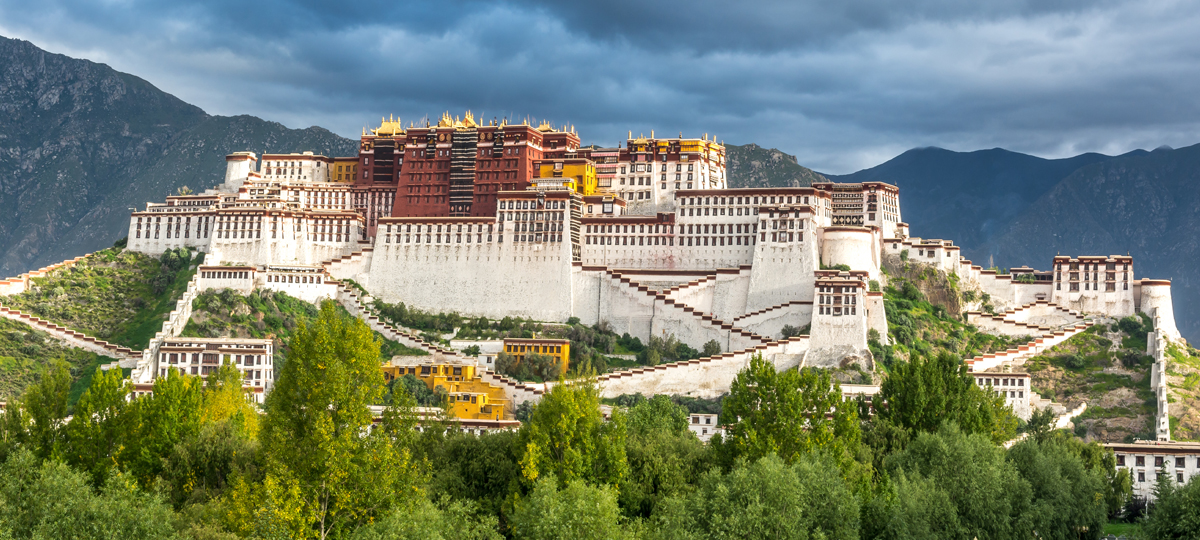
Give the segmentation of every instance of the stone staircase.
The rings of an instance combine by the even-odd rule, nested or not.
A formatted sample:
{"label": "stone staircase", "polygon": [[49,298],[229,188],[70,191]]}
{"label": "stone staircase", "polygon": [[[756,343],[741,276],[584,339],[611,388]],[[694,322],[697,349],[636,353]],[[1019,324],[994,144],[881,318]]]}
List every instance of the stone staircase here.
{"label": "stone staircase", "polygon": [[[645,295],[654,302],[656,317],[666,318],[672,316],[697,323],[704,332],[719,342],[731,344],[727,348],[738,350],[772,342],[769,338],[764,337],[697,310],[670,297],[666,293],[657,291],[636,282],[616,271],[605,269],[604,274],[613,282],[624,286],[630,295]],[[664,315],[659,315],[659,309],[663,310]]]}
{"label": "stone staircase", "polygon": [[641,393],[648,396],[658,394],[675,394],[706,398],[713,398],[728,392],[732,382],[739,372],[747,366],[754,355],[759,354],[773,363],[778,370],[793,369],[801,366],[809,345],[807,335],[761,344],[745,349],[697,359],[637,368],[604,374],[597,378],[602,397],[613,398],[623,394]]}
{"label": "stone staircase", "polygon": [[995,367],[1006,366],[1020,366],[1027,360],[1059,344],[1084,331],[1093,325],[1091,321],[1059,330],[1051,331],[1027,343],[1012,349],[997,353],[991,353],[964,360],[972,372],[981,372]]}
{"label": "stone staircase", "polygon": [[118,362],[127,363],[141,357],[141,352],[101,340],[53,323],[4,306],[0,306],[0,316],[28,325],[33,329],[44,332],[68,346],[75,347],[104,356],[118,360]]}
{"label": "stone staircase", "polygon": [[[362,320],[372,329],[391,341],[395,341],[406,346],[422,350],[433,356],[448,360],[476,364],[475,359],[467,357],[458,352],[427,341],[409,329],[397,328],[383,322],[363,301],[359,290],[339,281],[339,286],[336,300],[352,315]],[[538,401],[544,392],[543,388],[510,379],[479,366],[478,373],[483,381],[504,389],[506,397],[513,406],[529,400]],[[338,281],[330,277],[330,281]]]}

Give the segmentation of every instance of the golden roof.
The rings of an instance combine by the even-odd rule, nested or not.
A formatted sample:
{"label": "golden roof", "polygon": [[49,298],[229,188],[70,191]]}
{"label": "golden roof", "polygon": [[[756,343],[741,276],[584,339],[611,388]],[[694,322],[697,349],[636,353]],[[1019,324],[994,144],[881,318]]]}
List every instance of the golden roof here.
{"label": "golden roof", "polygon": [[541,132],[550,132],[555,130],[547,121],[543,120],[537,127],[537,130]]}
{"label": "golden roof", "polygon": [[370,130],[375,136],[389,136],[404,135],[405,131],[400,120],[389,117],[390,118],[385,118],[381,117],[381,127]]}

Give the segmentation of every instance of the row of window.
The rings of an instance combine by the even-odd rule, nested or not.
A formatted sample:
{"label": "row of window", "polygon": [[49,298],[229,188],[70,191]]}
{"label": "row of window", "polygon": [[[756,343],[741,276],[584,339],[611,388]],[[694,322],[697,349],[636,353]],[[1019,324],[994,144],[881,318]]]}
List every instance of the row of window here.
{"label": "row of window", "polygon": [[247,271],[205,271],[200,273],[203,279],[250,279],[250,273]]}
{"label": "row of window", "polygon": [[[429,233],[434,232],[443,233],[443,224],[427,224],[429,225],[416,224],[414,229],[414,224],[396,224],[395,232],[415,232],[419,233],[424,232]],[[445,224],[445,232],[466,232],[468,233],[475,232],[476,224],[465,224],[465,231],[464,230],[464,224]],[[486,232],[490,233],[493,232],[493,224],[486,224]],[[386,226],[385,232],[390,233],[393,231],[391,223]],[[484,232],[484,224],[477,224],[478,232]]]}
{"label": "row of window", "polygon": [[[1159,468],[1168,467],[1172,465],[1176,468],[1186,468],[1186,457],[1176,457],[1172,460],[1170,457],[1160,456],[1154,456],[1154,467]],[[1146,466],[1146,456],[1134,456],[1134,466],[1141,467]],[[1117,465],[1122,467],[1127,466],[1126,460],[1127,456],[1122,454],[1117,454]],[[1195,458],[1196,467],[1200,469],[1200,457]]]}
{"label": "row of window", "polygon": [[818,314],[823,315],[841,316],[844,315],[856,315],[856,305],[842,306],[835,305],[831,306],[823,305],[818,305]]}
{"label": "row of window", "polygon": [[[1094,284],[1090,282],[1084,282],[1084,286],[1083,290],[1088,291],[1100,291],[1099,285],[1098,283]],[[1107,282],[1105,285],[1105,292],[1113,292],[1117,290],[1115,282]],[[1078,292],[1080,289],[1079,282],[1069,282],[1069,291]],[[1056,290],[1062,290],[1062,282],[1056,282]],[[1123,286],[1122,290],[1128,290],[1129,285],[1128,282],[1123,282]]]}
{"label": "row of window", "polygon": [[562,345],[525,345],[505,344],[505,352],[523,354],[523,353],[546,354],[562,354]]}
{"label": "row of window", "polygon": [[306,276],[302,275],[291,275],[269,274],[267,276],[267,282],[278,283],[318,284],[323,284],[323,277],[319,275]]}

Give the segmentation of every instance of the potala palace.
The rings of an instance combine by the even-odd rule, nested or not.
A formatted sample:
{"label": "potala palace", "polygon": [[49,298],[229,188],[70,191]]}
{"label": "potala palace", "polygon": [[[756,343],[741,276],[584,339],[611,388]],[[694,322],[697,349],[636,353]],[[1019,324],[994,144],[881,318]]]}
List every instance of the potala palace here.
{"label": "potala palace", "polygon": [[[135,383],[145,386],[171,369],[194,370],[198,353],[216,346],[179,337],[195,293],[209,288],[277,289],[310,301],[334,298],[393,340],[431,350],[430,364],[478,366],[481,380],[502,389],[508,405],[539,397],[545,388],[511,381],[490,372],[486,361],[427,344],[406,331],[381,324],[346,280],[353,280],[373,297],[430,311],[494,318],[517,316],[548,322],[606,323],[641,339],[672,335],[695,348],[714,339],[725,351],[719,356],[601,375],[604,396],[638,392],[713,396],[723,394],[752,354],[762,354],[780,368],[808,366],[873,370],[867,335],[873,330],[887,340],[887,319],[880,285],[888,283],[883,262],[891,256],[957,276],[958,287],[987,294],[998,315],[970,312],[967,320],[985,332],[1031,338],[1020,348],[967,360],[979,384],[1001,392],[1022,418],[1050,403],[1030,393],[1027,375],[1012,367],[1100,321],[1144,312],[1154,318],[1155,390],[1160,399],[1159,438],[1169,438],[1161,359],[1164,340],[1177,340],[1169,281],[1135,278],[1131,256],[1055,256],[1046,272],[1018,267],[1003,275],[970,263],[951,240],[914,237],[902,219],[899,189],[886,183],[821,183],[806,187],[738,189],[726,186],[724,147],[710,138],[630,137],[621,148],[582,147],[572,128],[498,122],[479,124],[469,115],[417,128],[387,119],[361,138],[359,156],[331,158],[310,153],[257,155],[248,151],[228,156],[224,182],[204,193],[173,196],[131,213],[127,248],[153,255],[184,246],[206,253],[206,262],[161,334],[141,356],[128,361]],[[266,393],[271,380],[269,344],[252,343],[246,357],[249,384]],[[785,325],[810,328],[807,336],[778,339]],[[847,391],[871,393],[879,387],[846,385]]]}

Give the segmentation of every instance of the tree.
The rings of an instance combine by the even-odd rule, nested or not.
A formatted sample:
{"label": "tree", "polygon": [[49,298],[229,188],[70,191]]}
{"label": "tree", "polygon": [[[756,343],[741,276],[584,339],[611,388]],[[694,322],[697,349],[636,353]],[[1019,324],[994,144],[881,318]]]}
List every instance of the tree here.
{"label": "tree", "polygon": [[626,446],[629,474],[620,487],[620,503],[626,514],[632,517],[649,518],[663,499],[686,491],[697,477],[706,470],[708,463],[708,449],[688,428],[688,415],[686,410],[662,394],[639,402],[629,412]]}
{"label": "tree", "polygon": [[82,395],[76,405],[74,415],[66,427],[68,441],[65,456],[67,462],[89,474],[94,487],[102,485],[112,469],[116,458],[120,453],[132,416],[127,413],[129,388],[124,381],[120,370],[113,369],[95,373],[91,385]]}
{"label": "tree", "polygon": [[1013,446],[1007,455],[1007,460],[1015,466],[1018,474],[1030,484],[1032,491],[1031,508],[1025,515],[1039,538],[1098,538],[1107,517],[1104,476],[1100,470],[1086,468],[1079,456],[1064,444],[1056,441],[1041,442],[1027,440]]}
{"label": "tree", "polygon": [[505,502],[511,494],[519,491],[522,479],[519,463],[521,451],[519,433],[504,431],[480,436],[452,431],[443,438],[440,445],[433,447],[431,453],[421,456],[430,462],[433,467],[429,490],[433,498],[448,496],[455,500],[468,500],[476,502],[482,510],[490,514],[499,515]]}
{"label": "tree", "polygon": [[1155,486],[1155,502],[1151,505],[1149,513],[1142,527],[1143,531],[1149,540],[1183,539],[1195,539],[1200,529],[1200,482],[1194,475],[1189,482],[1182,486],[1176,485],[1170,474],[1159,470]]}
{"label": "tree", "polygon": [[721,354],[722,350],[720,343],[715,340],[710,340],[704,344],[701,354],[701,357],[709,357]]}
{"label": "tree", "polygon": [[143,487],[150,486],[163,470],[163,457],[169,455],[176,445],[196,435],[200,430],[203,411],[203,384],[200,378],[179,374],[175,369],[169,369],[166,376],[155,380],[152,394],[136,400],[130,412],[133,427],[120,456],[120,461],[139,481]]}
{"label": "tree", "polygon": [[553,474],[563,485],[579,480],[594,484],[618,484],[627,472],[625,449],[626,424],[625,415],[616,409],[609,422],[603,422],[599,408],[599,392],[592,380],[578,380],[570,382],[560,382],[545,394],[531,413],[529,421],[521,427],[521,442],[524,452],[520,460],[523,477],[531,484],[545,474]]}
{"label": "tree", "polygon": [[983,434],[966,434],[951,423],[943,425],[936,433],[922,432],[902,451],[888,457],[885,462],[889,474],[894,477],[902,471],[910,480],[929,479],[939,489],[949,495],[960,526],[955,538],[1030,538],[1031,530],[1029,516],[1031,489],[1028,483],[1021,478],[1013,464],[1006,460],[1003,449],[996,446]]}
{"label": "tree", "polygon": [[575,540],[622,538],[628,536],[620,526],[621,517],[615,489],[605,486],[593,487],[580,480],[569,481],[563,489],[558,488],[559,482],[552,473],[537,480],[531,493],[517,501],[510,522],[511,530],[515,538],[533,540],[555,540],[567,538]]}
{"label": "tree", "polygon": [[27,389],[20,405],[27,420],[28,442],[36,456],[44,460],[57,455],[63,448],[65,441],[64,419],[67,415],[71,379],[65,362],[60,359],[53,362],[49,368],[43,372],[41,380]]}
{"label": "tree", "polygon": [[997,444],[1014,438],[1017,421],[1002,396],[979,389],[962,361],[948,351],[931,357],[915,357],[908,362],[896,362],[881,387],[876,408],[880,416],[906,429],[929,432],[937,431],[944,422],[955,422],[965,433],[981,433]]}
{"label": "tree", "polygon": [[960,527],[954,505],[949,494],[929,479],[918,476],[911,478],[902,470],[898,470],[893,478],[880,486],[880,492],[865,505],[863,511],[863,537],[881,540],[907,540],[914,539],[925,540],[958,538]]}
{"label": "tree", "polygon": [[290,342],[288,358],[266,403],[268,411],[261,438],[267,461],[267,477],[280,487],[273,493],[267,490],[261,497],[274,497],[290,509],[297,498],[303,505],[302,515],[311,516],[312,533],[322,539],[335,534],[345,534],[390,512],[393,508],[422,496],[419,487],[423,475],[412,461],[410,450],[395,443],[384,429],[368,433],[373,417],[368,405],[379,402],[384,391],[379,362],[379,343],[364,322],[339,313],[332,301],[322,304],[318,318],[310,325],[299,325]]}
{"label": "tree", "polygon": [[448,498],[444,498],[436,505],[426,500],[419,501],[413,508],[395,512],[376,522],[356,530],[350,537],[353,540],[498,540],[503,538],[497,531],[498,521],[494,516],[478,514],[476,505],[461,501],[452,501]]}
{"label": "tree", "polygon": [[0,524],[9,530],[12,538],[66,539],[89,538],[174,538],[171,509],[156,497],[139,491],[133,479],[120,473],[112,474],[97,494],[90,485],[88,475],[73,470],[60,461],[51,460],[43,462],[27,449],[17,450],[0,468]]}
{"label": "tree", "polygon": [[729,396],[725,398],[721,414],[721,424],[728,426],[722,442],[733,455],[755,460],[774,453],[789,463],[799,455],[816,450],[827,450],[843,458],[860,444],[861,432],[855,407],[842,406],[841,388],[827,371],[808,368],[777,372],[773,364],[755,354],[747,368],[741,371],[732,383]]}
{"label": "tree", "polygon": [[752,463],[740,460],[727,475],[715,469],[702,475],[694,492],[663,501],[663,511],[654,517],[653,536],[664,539],[822,538],[847,540],[859,538],[859,504],[853,493],[845,484],[835,464],[813,454],[801,454],[791,466],[773,454]]}

